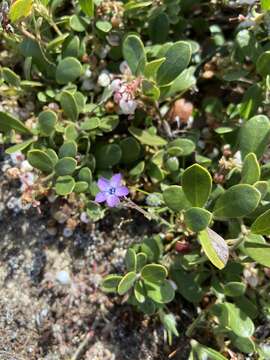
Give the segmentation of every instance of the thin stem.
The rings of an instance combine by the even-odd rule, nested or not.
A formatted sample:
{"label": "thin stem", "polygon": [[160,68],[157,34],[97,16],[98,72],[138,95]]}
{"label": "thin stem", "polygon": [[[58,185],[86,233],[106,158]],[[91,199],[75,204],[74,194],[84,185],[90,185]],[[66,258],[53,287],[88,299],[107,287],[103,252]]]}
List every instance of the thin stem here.
{"label": "thin stem", "polygon": [[55,173],[53,171],[52,173],[45,177],[46,178],[41,179],[41,182],[44,183],[50,180],[54,177]]}
{"label": "thin stem", "polygon": [[186,336],[191,337],[195,329],[198,325],[203,319],[205,315],[205,312],[201,312],[199,315],[188,328],[186,332]]}
{"label": "thin stem", "polygon": [[164,219],[159,216],[150,213],[146,211],[142,208],[136,204],[131,200],[127,198],[125,198],[126,202],[124,202],[124,205],[128,207],[136,210],[143,214],[148,220],[154,220],[158,222],[160,222],[165,225],[169,227],[170,229],[172,226],[172,225]]}

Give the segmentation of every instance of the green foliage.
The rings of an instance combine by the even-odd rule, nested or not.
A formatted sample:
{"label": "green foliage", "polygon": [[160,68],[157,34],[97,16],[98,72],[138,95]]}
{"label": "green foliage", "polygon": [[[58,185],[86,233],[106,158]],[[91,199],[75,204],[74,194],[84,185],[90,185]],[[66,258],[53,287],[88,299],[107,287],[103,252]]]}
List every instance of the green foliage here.
{"label": "green foliage", "polygon": [[170,46],[166,53],[164,54],[165,60],[158,69],[157,74],[157,83],[162,86],[169,84],[176,79],[179,74],[187,67],[190,61],[191,55],[191,47],[188,42],[179,41]]}
{"label": "green foliage", "polygon": [[213,264],[214,265],[219,269],[223,269],[227,263],[229,256],[229,252],[228,247],[226,243],[222,237],[220,236],[214,231],[210,229],[209,229],[202,231],[199,235],[199,239],[203,249],[206,255]]}
{"label": "green foliage", "polygon": [[[130,192],[127,199],[120,198],[123,215],[132,220],[129,208],[140,211],[150,221],[149,236],[127,248],[125,259],[126,271],[122,274],[108,274],[100,286],[104,292],[118,294],[145,314],[159,317],[169,342],[180,333],[175,314],[188,302],[192,303],[192,318],[198,310],[198,316],[186,330],[187,337],[191,339],[190,359],[225,359],[233,354],[263,359],[268,350],[254,335],[255,328],[262,324],[262,318],[269,318],[269,302],[265,267],[270,267],[270,176],[269,155],[270,133],[269,106],[270,73],[269,30],[269,0],[259,2],[241,1],[203,2],[197,0],[129,1],[111,2],[80,0],[74,2],[14,0],[1,26],[3,51],[0,82],[1,98],[0,125],[1,143],[14,160],[20,151],[34,168],[35,185],[26,190],[39,201],[49,193],[57,196],[61,204],[71,200],[76,212],[86,212],[91,222],[100,221],[109,211],[106,205],[95,202],[95,197],[101,190],[98,186],[99,177],[111,178],[115,173],[121,173]],[[237,19],[241,13],[247,20],[229,22],[228,16]],[[207,338],[197,329],[207,329]],[[209,347],[208,337],[217,350]],[[114,11],[106,10],[113,3]],[[119,209],[113,209],[116,219]]]}
{"label": "green foliage", "polygon": [[28,16],[31,12],[33,3],[33,0],[16,0],[12,5],[10,9],[9,16],[11,21],[14,22],[15,22],[23,18]]}
{"label": "green foliage", "polygon": [[94,0],[79,0],[79,3],[81,8],[87,16],[92,17],[94,14]]}
{"label": "green foliage", "polygon": [[261,196],[260,192],[256,189],[250,185],[239,184],[233,186],[223,193],[218,199],[215,205],[214,210],[214,217],[218,219],[236,218],[243,217],[249,214],[256,209],[259,203]]}
{"label": "green foliage", "polygon": [[212,214],[208,211],[204,209],[196,207],[193,207],[185,211],[184,215],[186,224],[189,229],[195,232],[198,232],[204,230],[209,224],[211,220],[212,216]]}
{"label": "green foliage", "polygon": [[239,135],[239,144],[241,152],[243,157],[247,155],[248,153],[252,152],[256,154],[257,158],[260,158],[263,154],[268,143],[269,143],[270,131],[270,121],[266,116],[262,115],[257,115],[246,122],[240,130]]}
{"label": "green foliage", "polygon": [[182,176],[182,180],[183,190],[187,198],[192,205],[199,207],[203,207],[208,199],[211,191],[212,185],[212,180],[210,175],[208,171],[201,166],[196,164],[185,170]]}
{"label": "green foliage", "polygon": [[129,66],[131,70],[134,75],[138,75],[143,73],[146,63],[146,56],[143,43],[142,42],[138,36],[134,35],[128,35],[124,41],[123,46],[123,55]]}

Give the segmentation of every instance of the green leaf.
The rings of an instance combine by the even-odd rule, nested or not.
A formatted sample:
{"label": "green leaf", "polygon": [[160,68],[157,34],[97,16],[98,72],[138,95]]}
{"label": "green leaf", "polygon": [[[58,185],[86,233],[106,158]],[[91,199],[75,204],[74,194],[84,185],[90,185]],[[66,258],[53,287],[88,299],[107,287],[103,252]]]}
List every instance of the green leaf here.
{"label": "green leaf", "polygon": [[119,123],[119,117],[114,115],[110,115],[110,116],[103,117],[100,121],[99,127],[102,131],[106,132],[110,132],[114,130],[115,130]]}
{"label": "green leaf", "polygon": [[78,137],[78,132],[75,125],[73,124],[68,125],[65,129],[65,136],[64,136],[66,140],[71,140],[69,141],[76,140]]}
{"label": "green leaf", "polygon": [[[226,358],[218,352],[211,348],[200,344],[196,340],[192,339],[191,342],[192,350],[196,352],[198,355],[200,360],[211,360],[225,360],[228,358]],[[193,359],[197,359],[197,356],[196,358]]]}
{"label": "green leaf", "polygon": [[214,217],[217,219],[225,219],[232,218],[243,217],[247,215],[256,209],[260,201],[261,195],[259,191],[250,185],[244,184],[239,184],[233,186],[227,190],[218,198],[214,208]]}
{"label": "green leaf", "polygon": [[143,312],[144,314],[151,315],[155,314],[156,310],[156,306],[155,302],[148,298],[146,298],[146,300],[142,303],[139,304],[139,310]]}
{"label": "green leaf", "polygon": [[165,161],[164,165],[167,171],[172,172],[172,173],[177,171],[179,168],[179,160],[176,156],[172,156],[174,157],[171,157],[166,160]]}
{"label": "green leaf", "polygon": [[155,16],[151,18],[150,19],[148,27],[149,31],[149,36],[153,44],[161,44],[165,42],[166,42],[169,32],[170,26],[169,19],[168,15],[164,12],[160,12]]}
{"label": "green leaf", "polygon": [[163,181],[165,178],[165,173],[158,165],[151,161],[148,164],[147,169],[147,173],[151,179],[152,182],[154,183]]}
{"label": "green leaf", "polygon": [[181,72],[181,73],[173,82],[168,85],[164,86],[160,89],[161,91],[161,97],[162,99],[176,95],[176,94],[187,90],[195,86],[196,82],[196,78],[194,75],[195,69],[196,68],[192,66]]}
{"label": "green leaf", "polygon": [[4,67],[2,69],[2,75],[4,80],[11,86],[20,87],[21,80],[19,76],[14,72],[8,68]]}
{"label": "green leaf", "polygon": [[152,1],[147,1],[139,2],[136,0],[131,0],[124,4],[124,7],[125,11],[137,10],[138,9],[150,6],[151,4],[152,6]]}
{"label": "green leaf", "polygon": [[243,163],[242,174],[241,182],[247,184],[251,184],[252,186],[255,182],[259,181],[261,173],[260,170],[260,166],[257,159],[256,155],[254,153],[250,153],[246,155],[246,156]]}
{"label": "green leaf", "polygon": [[81,129],[87,131],[93,130],[99,127],[100,123],[100,119],[97,117],[93,117],[86,119],[81,125]]}
{"label": "green leaf", "polygon": [[227,296],[232,297],[236,297],[243,296],[246,290],[246,286],[244,283],[236,282],[229,282],[224,285],[224,294]]}
{"label": "green leaf", "polygon": [[108,145],[104,145],[97,148],[95,154],[96,162],[98,167],[103,169],[112,167],[120,162],[122,156],[122,152],[120,146],[116,144],[106,144]]}
{"label": "green leaf", "polygon": [[260,3],[261,1],[261,5],[262,9],[267,11],[270,10],[270,0],[261,0]]}
{"label": "green leaf", "polygon": [[87,182],[89,186],[92,182],[92,174],[91,170],[87,167],[84,167],[80,169],[78,176],[79,180],[82,181]]}
{"label": "green leaf", "polygon": [[75,14],[71,16],[70,16],[69,20],[69,24],[72,30],[76,31],[77,32],[82,32],[86,31],[86,29],[88,25],[86,21],[86,19],[81,16]]}
{"label": "green leaf", "polygon": [[36,150],[30,150],[27,155],[27,158],[29,162],[33,167],[38,169],[46,173],[51,173],[53,170],[53,163],[50,157],[43,151],[35,149]]}
{"label": "green leaf", "polygon": [[258,317],[259,311],[259,310],[256,303],[244,296],[240,297],[236,297],[234,300],[235,304],[245,313],[252,319],[256,319]]}
{"label": "green leaf", "polygon": [[141,281],[137,281],[134,287],[134,293],[136,300],[140,303],[144,303],[146,298],[146,293],[143,282]]}
{"label": "green leaf", "polygon": [[132,287],[134,283],[136,280],[137,276],[135,272],[130,272],[123,276],[122,278],[118,285],[118,290],[117,290],[119,295],[123,295],[129,291]]}
{"label": "green leaf", "polygon": [[144,280],[151,283],[162,283],[166,278],[168,274],[167,270],[164,266],[157,264],[147,264],[149,265],[145,265],[141,271],[141,276],[143,279]]}
{"label": "green leaf", "polygon": [[57,178],[55,186],[56,193],[59,195],[65,196],[71,193],[74,189],[75,185],[75,181],[71,176],[67,175],[65,176],[61,176]]}
{"label": "green leaf", "polygon": [[232,342],[233,346],[240,350],[240,351],[245,353],[248,354],[253,353],[256,351],[256,347],[255,344],[251,338],[245,337],[236,336],[234,333],[230,333],[229,336]]}
{"label": "green leaf", "polygon": [[67,33],[60,35],[55,38],[52,40],[47,44],[47,48],[48,50],[52,50],[56,49],[61,46],[64,43],[65,39],[70,35]]}
{"label": "green leaf", "polygon": [[263,200],[267,194],[268,190],[268,182],[266,181],[257,181],[254,185],[254,186],[261,194],[261,200]]}
{"label": "green leaf", "polygon": [[[256,63],[257,72],[262,76],[265,77],[270,74],[269,66],[270,58],[270,50],[263,52],[259,57]],[[268,1],[270,0],[266,0]]]}
{"label": "green leaf", "polygon": [[156,86],[154,81],[148,80],[143,80],[142,83],[142,90],[144,95],[152,99],[152,100],[156,101],[158,100],[160,95],[160,91],[158,87]]}
{"label": "green leaf", "polygon": [[146,283],[145,281],[146,293],[147,291],[147,296],[156,302],[162,304],[168,303],[172,301],[173,300],[175,295],[175,291],[173,287],[170,282],[171,281],[165,280],[162,284]]}
{"label": "green leaf", "polygon": [[157,262],[160,258],[162,254],[163,249],[162,244],[161,238],[158,236],[153,236],[145,239],[144,240],[141,247],[141,251],[147,255],[147,258],[149,262],[152,261],[154,262],[155,261]]}
{"label": "green leaf", "polygon": [[182,176],[182,182],[183,190],[187,198],[192,205],[198,207],[203,207],[207,201],[211,192],[212,186],[212,180],[211,176],[207,170],[198,164],[194,164],[185,170]]}
{"label": "green leaf", "polygon": [[128,164],[132,163],[137,160],[140,156],[141,151],[141,147],[137,140],[132,137],[128,137],[122,140],[121,139],[120,146],[122,151],[122,155],[121,162]]}
{"label": "green leaf", "polygon": [[164,63],[159,67],[157,74],[157,82],[159,86],[163,86],[168,84],[172,82],[182,71],[186,69],[190,61],[192,52],[190,44],[188,42],[180,41],[173,44],[167,51],[164,55],[166,59]]}
{"label": "green leaf", "polygon": [[68,157],[75,158],[77,154],[77,145],[75,141],[66,141],[68,142],[64,142],[59,149],[59,158]]}
{"label": "green leaf", "polygon": [[251,226],[251,231],[256,234],[265,235],[270,235],[270,210],[268,210],[265,212],[256,219]]}
{"label": "green leaf", "polygon": [[57,175],[61,176],[70,175],[75,171],[77,163],[76,160],[70,157],[64,157],[57,162],[55,166],[55,171]]}
{"label": "green leaf", "polygon": [[242,127],[239,132],[239,144],[242,155],[244,157],[251,152],[255,153],[258,159],[262,156],[266,148],[269,143],[270,133],[270,122],[268,118],[264,115],[258,115],[253,117],[245,123]]}
{"label": "green leaf", "polygon": [[31,140],[27,140],[23,142],[12,146],[6,149],[5,151],[7,154],[11,154],[17,152],[25,150],[25,149],[31,145],[34,141],[34,139],[29,139]]}
{"label": "green leaf", "polygon": [[251,86],[245,91],[239,111],[242,118],[246,120],[250,118],[252,116],[256,114],[258,108],[261,104],[264,99],[262,87],[257,84],[254,84]]}
{"label": "green leaf", "polygon": [[92,17],[94,16],[94,0],[79,0],[79,2],[80,6],[83,11],[87,16]]}
{"label": "green leaf", "polygon": [[145,168],[145,163],[144,161],[140,161],[139,163],[132,168],[129,172],[129,173],[131,177],[135,177],[135,178],[140,176],[143,172]]}
{"label": "green leaf", "polygon": [[206,255],[209,259],[217,268],[221,270],[222,269],[226,266],[229,256],[229,252],[228,247],[226,243],[222,237],[212,230],[208,228],[200,233],[199,235],[199,239],[203,249]]}
{"label": "green leaf", "polygon": [[24,38],[24,40],[20,43],[19,47],[20,51],[25,58],[32,58],[32,63],[36,65],[39,70],[46,76],[50,78],[50,79],[55,77],[55,67],[54,63],[50,62],[45,53],[39,42],[30,38]]}
{"label": "green leaf", "polygon": [[146,265],[147,261],[147,255],[145,253],[141,252],[137,254],[137,271],[141,271],[142,268]]}
{"label": "green leaf", "polygon": [[174,140],[169,143],[167,149],[167,151],[170,155],[175,156],[187,156],[191,154],[195,151],[195,145],[193,141],[189,139],[183,139],[179,138],[179,139]]}
{"label": "green leaf", "polygon": [[96,28],[105,33],[109,33],[112,28],[112,26],[111,22],[104,20],[98,20],[96,23]]}
{"label": "green leaf", "polygon": [[61,85],[67,84],[76,80],[82,73],[82,67],[80,63],[76,58],[71,57],[67,57],[65,58],[59,62],[56,68],[56,81]]}
{"label": "green leaf", "polygon": [[176,212],[178,212],[187,208],[191,206],[186,197],[181,186],[173,185],[165,189],[163,193],[163,198],[167,206],[172,210]]}
{"label": "green leaf", "polygon": [[249,337],[253,335],[254,331],[254,325],[251,319],[241,310],[235,305],[231,303],[227,302],[226,302],[222,304],[219,304],[219,306],[222,310],[222,321],[223,325],[228,326],[237,336],[242,337]]}
{"label": "green leaf", "polygon": [[144,76],[147,78],[154,79],[156,78],[156,74],[158,70],[161,65],[165,60],[165,58],[160,58],[147,63],[144,70]]}
{"label": "green leaf", "polygon": [[83,193],[87,191],[89,187],[89,184],[86,182],[82,181],[78,181],[78,183],[77,181],[74,188],[74,192],[77,193]]}
{"label": "green leaf", "polygon": [[255,261],[262,265],[270,268],[270,245],[261,243],[257,243],[246,241],[245,240],[244,246],[244,250],[247,255]]}
{"label": "green leaf", "polygon": [[18,133],[23,134],[32,134],[30,130],[19,120],[8,114],[4,112],[0,111],[0,131],[4,132],[8,132],[13,129],[17,131]]}
{"label": "green leaf", "polygon": [[75,58],[79,57],[80,45],[80,38],[77,36],[71,35],[65,40],[62,46],[62,58],[70,57],[74,57]]}
{"label": "green leaf", "polygon": [[131,248],[129,248],[126,253],[125,260],[126,267],[128,271],[136,271],[137,265],[137,259],[136,252]]}
{"label": "green leaf", "polygon": [[38,117],[38,123],[41,134],[45,136],[49,136],[55,131],[55,127],[57,120],[57,116],[54,111],[48,110],[44,110],[46,111],[41,112]]}
{"label": "green leaf", "polygon": [[150,132],[146,130],[142,130],[138,128],[132,126],[128,128],[128,131],[138,140],[143,144],[151,146],[163,146],[167,144],[166,140],[159,136],[151,134]]}
{"label": "green leaf", "polygon": [[17,0],[13,2],[10,8],[9,15],[11,22],[15,22],[23,18],[29,16],[32,10],[33,0]]}
{"label": "green leaf", "polygon": [[172,280],[176,283],[178,288],[177,291],[188,301],[194,303],[199,303],[203,297],[203,293],[202,289],[199,285],[194,279],[194,275],[183,270],[185,269],[182,268],[172,269]]}
{"label": "green leaf", "polygon": [[212,218],[212,214],[208,211],[204,209],[196,207],[193,207],[185,211],[184,216],[185,224],[188,228],[194,232],[198,232],[204,230],[209,224]]}
{"label": "green leaf", "polygon": [[146,63],[146,56],[144,46],[142,42],[138,36],[134,35],[128,35],[125,39],[123,45],[123,55],[129,66],[133,75],[138,75],[143,74]]}
{"label": "green leaf", "polygon": [[70,120],[75,121],[77,120],[79,113],[78,105],[77,104],[75,98],[72,93],[69,93],[71,92],[65,90],[65,91],[62,92],[60,98],[61,107],[62,107],[65,114]]}
{"label": "green leaf", "polygon": [[118,286],[122,278],[121,276],[114,274],[109,274],[111,275],[107,275],[103,280],[101,286],[101,290],[107,293],[116,293],[117,291]]}
{"label": "green leaf", "polygon": [[50,149],[46,149],[44,150],[47,155],[49,156],[53,164],[54,167],[55,165],[56,164],[58,160],[58,156],[54,150],[49,148]]}

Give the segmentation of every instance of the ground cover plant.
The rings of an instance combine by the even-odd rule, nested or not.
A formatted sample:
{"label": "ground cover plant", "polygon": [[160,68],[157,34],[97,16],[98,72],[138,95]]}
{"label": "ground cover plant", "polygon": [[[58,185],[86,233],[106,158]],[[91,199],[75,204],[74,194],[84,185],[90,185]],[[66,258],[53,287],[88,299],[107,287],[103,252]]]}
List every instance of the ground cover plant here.
{"label": "ground cover plant", "polygon": [[[118,294],[137,311],[159,319],[164,328],[164,341],[176,345],[181,319],[178,315],[177,304],[181,298],[192,305],[197,314],[185,331],[190,341],[189,359],[270,359],[269,327],[262,339],[257,330],[269,322],[270,312],[269,290],[270,244],[270,131],[269,108],[270,73],[270,1],[241,0],[237,1],[163,0],[146,1],[80,0],[76,1],[52,0],[3,0],[1,4],[1,70],[0,93],[2,102],[0,114],[1,141],[14,164],[7,174],[10,178],[19,178],[21,185],[20,208],[39,207],[44,199],[72,201],[75,215],[66,220],[65,236],[70,238],[80,222],[97,222],[112,212],[117,215],[124,208],[127,214],[141,213],[150,224],[158,224],[159,231],[131,245],[125,255],[126,272],[105,275],[101,287],[104,292]],[[6,99],[15,99],[22,107],[30,99],[34,106],[25,114],[5,105]]]}

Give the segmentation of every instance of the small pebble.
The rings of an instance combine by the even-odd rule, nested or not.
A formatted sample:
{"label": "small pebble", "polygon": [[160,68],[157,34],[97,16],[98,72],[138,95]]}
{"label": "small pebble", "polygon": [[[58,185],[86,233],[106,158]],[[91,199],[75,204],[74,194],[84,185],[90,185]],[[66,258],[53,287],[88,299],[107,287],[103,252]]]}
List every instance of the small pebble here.
{"label": "small pebble", "polygon": [[71,282],[71,280],[68,272],[66,271],[61,271],[56,274],[56,279],[60,284],[65,285],[69,285]]}

